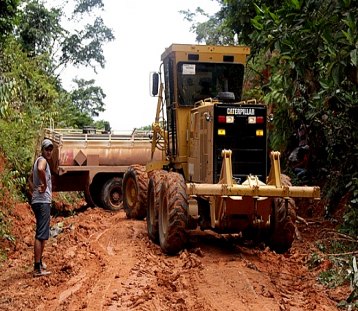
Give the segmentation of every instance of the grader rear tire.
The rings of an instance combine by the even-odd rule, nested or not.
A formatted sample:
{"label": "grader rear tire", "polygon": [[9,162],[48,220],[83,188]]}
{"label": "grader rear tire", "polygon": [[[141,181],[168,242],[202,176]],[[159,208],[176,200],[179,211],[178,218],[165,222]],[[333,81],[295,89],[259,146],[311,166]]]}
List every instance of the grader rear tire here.
{"label": "grader rear tire", "polygon": [[[269,242],[272,249],[279,253],[283,253],[289,250],[291,247],[295,237],[295,223],[296,219],[295,202],[292,198],[289,198],[287,204],[287,209],[286,206],[285,199],[281,198],[275,198],[273,201],[272,213],[271,218],[272,222],[271,227],[271,233]],[[291,186],[290,178],[286,175],[282,175],[281,178],[282,184],[286,186]]]}
{"label": "grader rear tire", "polygon": [[127,170],[124,176],[123,181],[123,207],[125,211],[128,218],[132,218],[140,220],[144,219],[146,217],[147,201],[148,177],[144,166],[140,165],[131,165]]}
{"label": "grader rear tire", "polygon": [[164,170],[157,170],[152,172],[149,179],[148,192],[147,199],[148,197],[147,210],[147,216],[146,216],[148,236],[153,242],[158,243],[159,241],[159,234],[158,215],[160,196],[160,192],[164,176],[168,173]]}
{"label": "grader rear tire", "polygon": [[169,255],[175,255],[184,248],[187,242],[186,224],[188,216],[187,212],[188,208],[188,198],[186,192],[186,184],[182,175],[172,172],[166,174],[161,187],[159,206],[159,240],[162,251]]}

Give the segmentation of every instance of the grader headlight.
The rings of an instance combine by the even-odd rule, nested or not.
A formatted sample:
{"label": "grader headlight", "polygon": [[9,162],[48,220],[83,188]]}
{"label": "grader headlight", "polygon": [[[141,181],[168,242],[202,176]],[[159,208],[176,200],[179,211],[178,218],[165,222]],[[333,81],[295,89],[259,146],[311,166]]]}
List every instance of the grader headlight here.
{"label": "grader headlight", "polygon": [[234,116],[226,116],[226,123],[234,123]]}

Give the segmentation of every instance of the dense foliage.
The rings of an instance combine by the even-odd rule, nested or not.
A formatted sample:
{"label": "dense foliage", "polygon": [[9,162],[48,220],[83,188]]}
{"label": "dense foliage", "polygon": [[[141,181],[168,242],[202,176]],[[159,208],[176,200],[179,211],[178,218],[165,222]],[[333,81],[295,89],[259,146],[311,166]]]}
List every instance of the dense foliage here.
{"label": "dense foliage", "polygon": [[[105,95],[102,89],[96,85],[94,80],[87,81],[83,79],[76,79],[77,88],[69,91],[63,88],[60,74],[68,65],[89,67],[95,70],[97,66],[104,67],[103,45],[114,39],[111,29],[105,26],[97,11],[103,8],[102,0],[81,0],[69,2],[64,1],[57,7],[47,7],[52,1],[43,2],[39,0],[6,0],[0,2],[0,165],[0,236],[6,236],[6,225],[3,218],[11,204],[9,198],[21,196],[26,183],[26,178],[31,168],[35,148],[42,128],[55,124],[59,127],[82,127],[86,125],[97,125],[93,117],[105,109],[103,101]],[[67,30],[63,25],[68,25],[68,20],[76,20],[76,25]],[[69,4],[73,5],[71,16],[67,17],[65,13]],[[106,124],[103,120],[100,125]],[[5,158],[6,162],[1,161]]]}
{"label": "dense foliage", "polygon": [[[358,235],[357,177],[358,161],[357,157],[358,81],[357,59],[358,51],[358,9],[357,2],[353,0],[292,0],[280,1],[220,0],[221,9],[204,23],[193,24],[193,29],[196,33],[198,41],[213,44],[244,44],[251,47],[251,58],[248,73],[250,90],[246,94],[254,95],[270,105],[274,114],[274,128],[270,136],[271,147],[288,155],[298,143],[297,132],[300,126],[304,125],[308,133],[309,157],[308,170],[310,182],[323,186],[323,197],[327,201],[328,211],[332,211],[347,192],[349,197],[346,219],[350,231]],[[195,14],[202,13],[200,9],[195,13],[184,12],[188,20],[195,21]]]}
{"label": "dense foliage", "polygon": [[17,7],[19,4],[20,0],[4,0],[0,1],[0,41],[4,40],[9,34],[13,30],[15,22],[16,22],[17,11]]}

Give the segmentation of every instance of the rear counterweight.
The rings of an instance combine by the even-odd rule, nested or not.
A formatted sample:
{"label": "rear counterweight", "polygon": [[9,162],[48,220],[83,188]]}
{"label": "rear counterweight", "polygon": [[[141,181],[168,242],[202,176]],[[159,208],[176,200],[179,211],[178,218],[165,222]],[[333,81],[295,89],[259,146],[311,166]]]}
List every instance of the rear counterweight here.
{"label": "rear counterweight", "polygon": [[232,164],[233,176],[238,182],[243,182],[249,174],[258,176],[261,181],[266,182],[267,170],[267,145],[266,116],[267,110],[265,105],[244,105],[238,104],[232,105],[220,104],[214,106],[213,147],[213,163],[214,183],[219,181],[220,174],[222,163],[221,151],[229,148],[232,152]]}

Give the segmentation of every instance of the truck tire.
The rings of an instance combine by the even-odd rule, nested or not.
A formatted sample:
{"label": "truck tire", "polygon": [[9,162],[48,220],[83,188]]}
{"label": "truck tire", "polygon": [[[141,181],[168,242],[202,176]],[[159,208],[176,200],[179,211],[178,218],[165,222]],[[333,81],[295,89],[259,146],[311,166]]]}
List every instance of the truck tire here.
{"label": "truck tire", "polygon": [[91,196],[89,187],[87,187],[84,192],[84,197],[88,207],[95,207],[95,204]]}
{"label": "truck tire", "polygon": [[188,203],[188,197],[186,191],[186,184],[182,175],[174,172],[169,172],[165,177],[163,181],[160,193],[159,210],[158,220],[159,224],[159,240],[162,251],[169,255],[175,255],[185,247],[188,238],[186,230]]}
{"label": "truck tire", "polygon": [[147,200],[148,176],[144,166],[140,165],[131,165],[127,170],[124,176],[123,181],[123,207],[125,211],[128,218],[132,218],[140,220],[146,218]]}
{"label": "truck tire", "polygon": [[104,208],[110,210],[114,211],[118,211],[121,208],[123,195],[122,194],[122,178],[118,177],[114,177],[110,179],[103,185],[101,192],[101,200]]}
{"label": "truck tire", "polygon": [[[270,242],[269,240],[270,247],[278,253],[284,253],[290,249],[294,240],[295,234],[295,223],[296,219],[295,202],[292,198],[288,198],[287,207],[286,209],[285,199],[281,198],[274,198],[273,203],[271,218],[272,220],[271,227]],[[282,184],[286,186],[291,186],[290,178],[285,175],[282,175],[281,178]]]}
{"label": "truck tire", "polygon": [[92,182],[89,187],[89,192],[91,200],[94,204],[95,205],[93,206],[102,207],[101,192],[102,187],[103,185],[103,181],[99,178],[95,178]]}
{"label": "truck tire", "polygon": [[146,218],[147,224],[147,230],[149,238],[154,242],[157,243],[159,242],[158,213],[160,196],[160,192],[164,176],[168,173],[164,170],[156,170],[151,173],[149,180],[148,188],[148,192],[147,199],[148,197],[147,208],[147,214]]}

